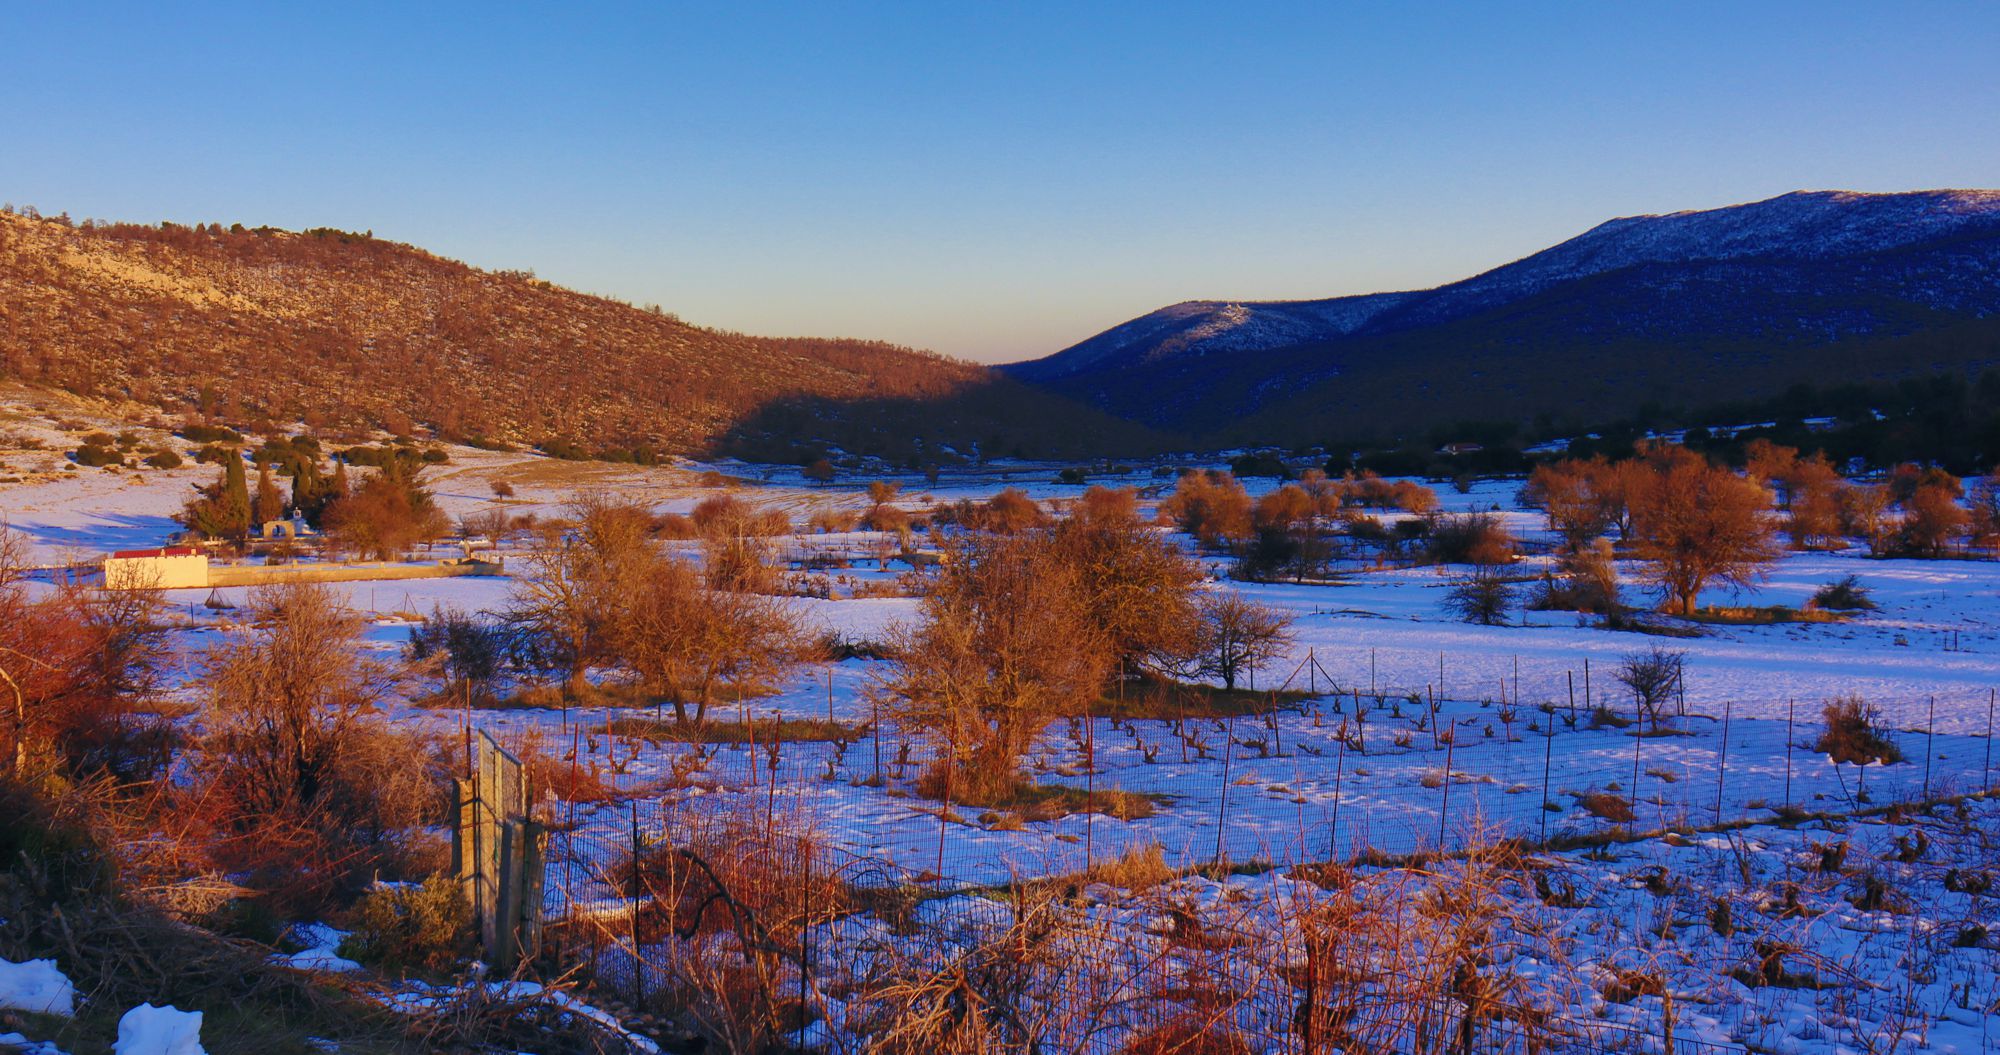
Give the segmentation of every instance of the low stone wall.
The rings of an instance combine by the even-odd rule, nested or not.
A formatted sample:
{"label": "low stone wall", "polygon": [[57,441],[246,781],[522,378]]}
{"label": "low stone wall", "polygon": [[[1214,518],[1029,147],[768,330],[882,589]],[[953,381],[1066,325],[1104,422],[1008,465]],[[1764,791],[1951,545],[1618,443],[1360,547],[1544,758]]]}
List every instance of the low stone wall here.
{"label": "low stone wall", "polygon": [[384,563],[253,565],[225,566],[211,564],[208,570],[208,587],[250,586],[284,582],[325,582],[422,579],[463,576],[497,576],[505,574],[503,566],[492,562],[474,561],[430,564]]}

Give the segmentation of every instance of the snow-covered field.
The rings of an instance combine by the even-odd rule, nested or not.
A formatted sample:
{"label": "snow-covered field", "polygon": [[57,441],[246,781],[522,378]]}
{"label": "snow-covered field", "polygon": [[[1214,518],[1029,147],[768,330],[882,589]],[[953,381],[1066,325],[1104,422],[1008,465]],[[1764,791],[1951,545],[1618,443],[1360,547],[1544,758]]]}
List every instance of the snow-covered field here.
{"label": "snow-covered field", "polygon": [[[1799,606],[1817,586],[1851,573],[1872,591],[1880,609],[1843,622],[1711,627],[1703,637],[1667,639],[1594,628],[1565,613],[1529,613],[1519,625],[1484,627],[1457,622],[1440,609],[1449,571],[1352,569],[1335,585],[1227,585],[1295,617],[1292,654],[1258,671],[1257,686],[1307,691],[1306,698],[1238,719],[1107,719],[1051,725],[1027,761],[1039,781],[1152,795],[1153,815],[1128,821],[1095,814],[1017,823],[974,805],[927,801],[910,786],[930,751],[918,735],[885,722],[878,741],[784,744],[774,778],[764,751],[663,744],[605,734],[609,709],[474,711],[472,721],[510,743],[531,735],[617,786],[655,799],[694,772],[701,793],[806,820],[846,853],[886,861],[964,899],[1011,876],[1074,873],[1133,846],[1157,845],[1176,867],[1223,859],[1276,866],[1253,876],[1181,879],[1172,889],[1204,903],[1268,899],[1294,863],[1463,846],[1472,835],[1587,840],[1624,830],[1691,832],[1548,856],[1581,896],[1562,916],[1589,995],[1573,1013],[1654,1026],[1660,999],[1645,995],[1608,1009],[1601,993],[1640,951],[1676,981],[1688,1037],[1767,1050],[1877,1050],[1856,1038],[1882,1034],[1896,1004],[1923,1025],[1896,1043],[1938,1051],[1990,1050],[1996,985],[1992,941],[1966,928],[1992,924],[1990,898],[1965,891],[1963,876],[2000,863],[1982,836],[1996,815],[1982,802],[1966,821],[1878,813],[1892,803],[1982,791],[1992,785],[1992,693],[2000,683],[2000,562],[1871,560],[1854,553],[1789,554],[1757,589],[1704,602]],[[163,540],[189,488],[212,478],[211,466],[168,471],[55,470],[0,484],[0,517],[30,540],[35,559],[57,565]],[[454,516],[493,507],[493,480],[510,482],[509,512],[553,513],[575,492],[599,488],[683,513],[706,495],[698,469],[617,467],[457,449],[427,479]],[[402,648],[412,616],[436,609],[497,610],[510,588],[502,577],[339,584],[350,603],[370,615],[369,646],[387,654]],[[1592,723],[1589,704],[1632,711],[1611,675],[1623,656],[1661,643],[1686,652],[1686,709],[1661,736]],[[1752,960],[1750,926],[1726,935],[1702,922],[1716,896],[1735,898],[1823,961],[1822,988],[1746,987],[1729,973]],[[806,668],[778,692],[742,705],[753,716],[873,720],[867,690],[883,665],[850,659]],[[1880,706],[1907,761],[1894,767],[1838,765],[1812,750],[1826,700],[1855,693]],[[804,518],[818,506],[863,507],[863,481],[810,485],[794,469],[723,465],[744,499]],[[1045,501],[1075,497],[1082,486],[1053,483],[1054,468],[1022,465],[904,482],[904,506],[987,496],[1014,485]],[[854,641],[876,640],[917,611],[907,597],[792,601],[807,621]],[[203,601],[243,601],[242,590],[171,592],[189,676],[206,646],[239,629]],[[1862,845],[1902,902],[1856,904],[1852,874],[1807,875],[1817,846],[1845,839]],[[1446,510],[1500,510],[1519,536],[1544,537],[1540,516],[1514,507],[1515,481],[1486,481],[1464,494],[1438,488]],[[629,813],[625,805],[577,806],[572,847],[614,846]],[[1945,851],[1898,862],[1894,840],[1953,823],[1930,840]],[[398,706],[393,719],[447,733],[460,714]],[[1633,819],[1610,821],[1585,808],[1584,795],[1624,802]],[[791,545],[871,549],[866,537],[802,536]],[[1157,488],[1168,482],[1143,471],[1103,482]],[[1769,899],[1785,884],[1804,902],[1774,909]],[[1779,825],[1789,807],[1830,818]],[[856,579],[893,579],[895,570],[855,568]],[[1105,912],[1127,911],[1116,892],[1099,893]]]}

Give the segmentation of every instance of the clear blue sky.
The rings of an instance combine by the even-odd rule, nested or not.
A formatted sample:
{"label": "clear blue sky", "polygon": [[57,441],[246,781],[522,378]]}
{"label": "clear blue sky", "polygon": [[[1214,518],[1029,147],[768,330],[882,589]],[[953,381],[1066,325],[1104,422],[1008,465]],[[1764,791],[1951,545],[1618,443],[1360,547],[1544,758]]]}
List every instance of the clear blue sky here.
{"label": "clear blue sky", "polygon": [[1038,356],[1165,303],[1194,298],[1298,298],[1434,285],[1519,257],[1616,215],[1718,206],[1808,187],[1877,190],[2000,185],[2000,3],[1756,3],[1113,5],[1109,4],[293,5],[12,4],[0,10],[0,199],[82,217],[362,228],[490,268],[525,268],[569,286],[662,305],[695,322],[757,333],[872,336],[994,362]]}

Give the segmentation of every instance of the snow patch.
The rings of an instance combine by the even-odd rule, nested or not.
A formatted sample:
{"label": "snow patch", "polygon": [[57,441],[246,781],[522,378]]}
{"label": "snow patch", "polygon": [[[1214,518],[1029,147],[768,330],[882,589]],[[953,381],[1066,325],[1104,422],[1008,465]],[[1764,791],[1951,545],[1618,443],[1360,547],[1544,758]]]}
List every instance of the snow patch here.
{"label": "snow patch", "polygon": [[207,1055],[199,1039],[203,1015],[200,1011],[183,1011],[171,1005],[159,1007],[147,1003],[134,1008],[121,1017],[118,1028],[118,1038],[113,1050],[116,1055]]}
{"label": "snow patch", "polygon": [[0,1008],[59,1015],[67,1017],[74,1015],[74,987],[52,959],[34,959],[21,964],[0,959]]}

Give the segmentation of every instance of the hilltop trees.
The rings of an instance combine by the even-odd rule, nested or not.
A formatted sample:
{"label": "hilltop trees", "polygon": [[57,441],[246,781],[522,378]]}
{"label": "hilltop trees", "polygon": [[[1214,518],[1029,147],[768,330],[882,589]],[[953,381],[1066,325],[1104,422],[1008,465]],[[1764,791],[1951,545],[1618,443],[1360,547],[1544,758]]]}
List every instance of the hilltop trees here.
{"label": "hilltop trees", "polygon": [[1777,555],[1772,528],[1767,519],[1772,497],[1764,488],[1681,447],[1657,446],[1648,451],[1634,480],[1630,496],[1634,546],[1639,556],[1651,563],[1650,577],[1664,595],[1668,609],[1683,614],[1692,613],[1700,590],[1715,581],[1744,586],[1761,577]]}

